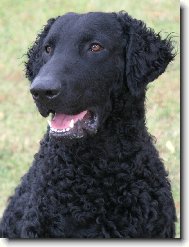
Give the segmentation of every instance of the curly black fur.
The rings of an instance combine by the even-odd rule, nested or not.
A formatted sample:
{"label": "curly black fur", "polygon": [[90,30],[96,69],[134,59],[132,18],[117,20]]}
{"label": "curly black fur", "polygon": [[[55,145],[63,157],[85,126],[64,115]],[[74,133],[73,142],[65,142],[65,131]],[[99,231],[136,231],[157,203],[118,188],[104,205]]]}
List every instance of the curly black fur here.
{"label": "curly black fur", "polygon": [[[146,85],[163,73],[167,65],[174,58],[172,45],[169,39],[161,39],[159,34],[155,34],[153,30],[147,29],[143,22],[133,19],[125,12],[106,14],[98,13],[102,29],[104,23],[113,21],[117,26],[111,26],[112,36],[117,35],[119,44],[116,48],[116,62],[108,65],[113,72],[109,78],[109,72],[105,72],[105,62],[100,65],[103,71],[98,73],[101,79],[101,83],[107,83],[107,78],[111,83],[108,97],[103,96],[105,101],[101,104],[101,97],[98,103],[104,106],[100,126],[96,135],[66,143],[49,138],[49,129],[41,142],[40,149],[35,156],[32,166],[22,180],[3,215],[0,227],[0,233],[2,237],[13,238],[173,238],[175,234],[175,226],[176,214],[169,181],[163,164],[148,132],[145,123],[145,97]],[[42,53],[43,41],[51,30],[51,26],[55,29],[62,17],[51,19],[37,39],[33,46],[28,52],[28,61],[26,65],[26,75],[32,82],[45,63]],[[68,14],[65,18],[77,19],[77,24],[84,17],[95,22],[97,18],[93,12],[85,15]],[[92,84],[97,77],[95,73],[90,75]],[[98,90],[95,96],[97,100],[100,94]],[[110,81],[113,76],[114,82]],[[104,89],[102,84],[102,95]],[[76,76],[80,76],[79,71]],[[92,24],[91,29],[95,28]]]}

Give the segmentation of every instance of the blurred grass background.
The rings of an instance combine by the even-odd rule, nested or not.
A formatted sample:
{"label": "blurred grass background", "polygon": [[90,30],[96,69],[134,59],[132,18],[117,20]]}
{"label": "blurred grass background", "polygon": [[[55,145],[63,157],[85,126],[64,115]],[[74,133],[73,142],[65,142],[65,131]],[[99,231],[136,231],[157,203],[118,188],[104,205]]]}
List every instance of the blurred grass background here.
{"label": "blurred grass background", "polygon": [[180,8],[178,0],[145,0],[141,1],[135,0],[130,1],[124,0],[56,0],[39,0],[35,1],[31,0],[1,0],[0,3],[0,109],[0,218],[2,214],[8,198],[13,192],[15,187],[19,182],[20,178],[28,169],[31,164],[34,154],[38,151],[39,142],[46,129],[46,120],[41,117],[37,111],[29,92],[29,85],[24,76],[24,62],[26,59],[25,55],[28,48],[35,39],[36,35],[49,18],[64,14],[66,12],[77,12],[100,11],[110,12],[124,10],[136,18],[144,20],[148,26],[154,28],[157,32],[161,31],[164,37],[169,33],[173,32],[176,50],[178,50],[178,54],[174,62],[170,64],[166,72],[153,83],[149,85],[146,104],[147,110],[147,123],[150,133],[157,138],[156,144],[165,163],[172,185],[173,194],[176,206],[178,220],[176,237],[180,238],[180,84],[179,80],[180,76],[179,46],[180,24]]}

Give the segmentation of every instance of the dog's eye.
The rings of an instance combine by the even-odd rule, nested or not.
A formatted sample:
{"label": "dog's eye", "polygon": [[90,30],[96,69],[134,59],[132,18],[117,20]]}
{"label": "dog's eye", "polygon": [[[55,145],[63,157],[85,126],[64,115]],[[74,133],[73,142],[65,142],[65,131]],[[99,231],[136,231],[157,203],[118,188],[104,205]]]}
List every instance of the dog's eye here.
{"label": "dog's eye", "polygon": [[99,44],[97,43],[93,43],[90,48],[90,50],[94,52],[98,52],[102,50],[104,48]]}
{"label": "dog's eye", "polygon": [[50,45],[46,45],[45,48],[45,52],[49,54],[52,52],[52,47]]}

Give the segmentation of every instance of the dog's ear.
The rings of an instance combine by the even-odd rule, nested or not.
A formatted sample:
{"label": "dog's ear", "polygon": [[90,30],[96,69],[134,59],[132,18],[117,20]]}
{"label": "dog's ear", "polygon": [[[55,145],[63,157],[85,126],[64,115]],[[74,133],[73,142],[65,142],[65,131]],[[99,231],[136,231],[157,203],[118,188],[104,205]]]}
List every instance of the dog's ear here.
{"label": "dog's ear", "polygon": [[44,39],[47,35],[52,25],[57,19],[59,17],[55,18],[52,18],[47,21],[47,23],[39,34],[38,34],[36,39],[32,46],[29,49],[27,53],[28,62],[25,62],[25,73],[27,78],[31,81],[33,80],[38,73],[40,69],[43,64],[42,55],[43,50],[42,47]]}
{"label": "dog's ear", "polygon": [[121,24],[124,33],[125,41],[125,78],[128,87],[132,95],[137,96],[141,94],[145,89],[147,84],[155,79],[164,72],[169,62],[173,60],[175,54],[173,54],[173,48],[170,37],[169,35],[166,39],[162,39],[159,34],[155,34],[155,32],[151,29],[147,28],[145,24],[141,21],[134,19],[127,14],[128,13],[120,12],[116,15]]}

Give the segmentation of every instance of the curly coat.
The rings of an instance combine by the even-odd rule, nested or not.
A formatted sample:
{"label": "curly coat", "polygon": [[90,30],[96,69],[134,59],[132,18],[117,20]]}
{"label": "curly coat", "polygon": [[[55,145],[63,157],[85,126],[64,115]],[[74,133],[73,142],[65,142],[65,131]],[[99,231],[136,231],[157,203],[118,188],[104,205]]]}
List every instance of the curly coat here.
{"label": "curly coat", "polygon": [[[0,230],[1,237],[14,238],[173,238],[175,234],[175,228],[176,214],[169,181],[162,161],[147,130],[145,122],[145,96],[147,84],[155,79],[164,72],[167,66],[174,58],[173,49],[170,38],[163,39],[151,29],[146,28],[143,22],[132,18],[127,13],[122,12],[118,13],[91,13],[80,15],[71,13],[54,19],[50,19],[28,52],[28,60],[26,64],[26,75],[31,83],[42,70],[46,72],[44,66],[51,62],[44,61],[43,46],[45,38],[54,32],[59,33],[61,22],[69,23],[65,32],[73,32],[72,27],[77,26],[75,34],[77,36],[84,30],[101,32],[101,29],[109,32],[108,41],[112,46],[108,54],[108,58],[100,61],[100,65],[96,65],[96,73],[90,63],[85,60],[95,58],[85,58],[81,68],[79,62],[69,74],[70,88],[73,84],[72,79],[85,83],[89,91],[97,87],[95,83],[101,83],[100,90],[94,90],[91,96],[93,100],[89,101],[82,90],[78,89],[83,96],[83,101],[77,101],[77,106],[86,105],[92,102],[99,106],[101,119],[97,134],[69,142],[59,141],[49,138],[49,129],[41,142],[39,151],[35,156],[31,167],[10,199],[1,221]],[[49,68],[50,73],[59,67],[61,71],[67,71],[53,62]],[[47,115],[46,105],[37,105],[42,115]],[[84,81],[82,75],[86,78],[85,62],[91,71],[88,79]],[[67,66],[73,62],[71,57],[65,56]],[[72,38],[71,33],[68,39],[64,35],[65,43],[69,41],[72,45]],[[67,84],[68,89],[66,97],[71,98]],[[65,104],[65,109],[69,108],[69,104]],[[64,102],[61,102],[63,108]]]}

